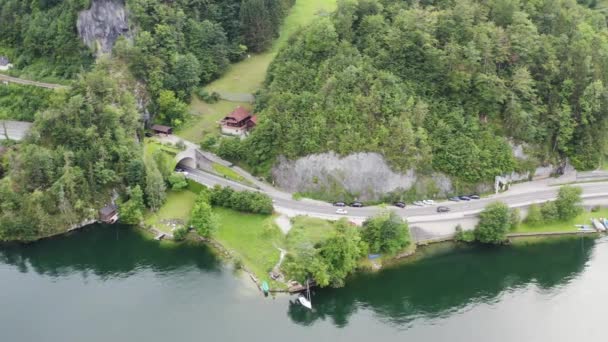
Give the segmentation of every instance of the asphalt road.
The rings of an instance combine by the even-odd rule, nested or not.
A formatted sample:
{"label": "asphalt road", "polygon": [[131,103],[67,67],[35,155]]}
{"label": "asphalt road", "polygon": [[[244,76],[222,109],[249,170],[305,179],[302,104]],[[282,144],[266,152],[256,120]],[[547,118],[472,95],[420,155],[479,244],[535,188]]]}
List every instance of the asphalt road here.
{"label": "asphalt road", "polygon": [[[345,217],[359,222],[387,208],[393,209],[410,223],[448,221],[464,217],[477,215],[488,204],[495,201],[501,201],[512,207],[526,207],[533,203],[542,203],[556,198],[559,187],[551,186],[541,182],[537,184],[531,182],[517,191],[509,191],[478,200],[455,202],[441,202],[432,206],[418,207],[410,205],[403,209],[391,206],[384,207],[374,206],[359,208],[345,208],[348,212],[347,216],[336,214],[336,207],[328,203],[308,199],[294,200],[290,194],[260,183],[254,187],[248,186],[199,170],[187,169],[188,173],[187,177],[199,183],[209,186],[219,185],[228,186],[240,191],[245,190],[253,190],[265,192],[274,200],[275,210],[288,216],[303,215],[330,219],[340,217]],[[583,190],[583,199],[595,200],[606,199],[608,204],[608,182],[598,182],[594,183],[578,184]],[[436,208],[440,205],[447,206],[452,210],[448,213],[438,213]]]}
{"label": "asphalt road", "polygon": [[6,139],[6,134],[8,135],[8,139],[18,141],[22,140],[27,134],[31,128],[32,123],[20,121],[16,121],[0,120],[0,140]]}

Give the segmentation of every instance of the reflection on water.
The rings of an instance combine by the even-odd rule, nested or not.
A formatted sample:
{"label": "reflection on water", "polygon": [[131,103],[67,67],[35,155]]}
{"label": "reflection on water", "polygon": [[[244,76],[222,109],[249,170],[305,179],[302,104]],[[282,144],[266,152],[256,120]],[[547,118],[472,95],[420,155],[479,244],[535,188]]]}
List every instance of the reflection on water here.
{"label": "reflection on water", "polygon": [[[589,341],[604,341],[605,333],[601,330],[608,298],[607,276],[608,250],[605,241],[580,238],[553,240],[549,243],[492,248],[464,246],[438,245],[420,250],[420,257],[373,274],[359,274],[349,279],[345,288],[316,290],[313,294],[313,312],[293,303],[294,297],[264,298],[249,282],[236,277],[204,245],[163,243],[145,238],[132,228],[116,226],[96,226],[73,234],[28,245],[0,245],[0,308],[1,341],[81,341],[96,342],[119,341],[264,341],[271,342],[324,340],[341,341],[485,341],[488,336],[497,341],[572,341],[583,335]],[[551,330],[539,330],[537,325],[539,314]],[[469,333],[473,325],[484,338],[472,338]],[[511,329],[492,336],[506,325],[517,325],[518,329]]]}
{"label": "reflection on water", "polygon": [[417,318],[434,319],[448,316],[471,305],[496,301],[501,293],[527,286],[532,282],[542,289],[551,289],[568,282],[584,269],[594,245],[594,239],[582,237],[561,239],[556,241],[496,248],[483,246],[429,247],[441,250],[430,251],[432,255],[413,262],[386,269],[376,274],[362,274],[352,277],[344,288],[316,290],[314,294],[314,312],[309,312],[296,304],[289,306],[288,315],[293,321],[303,325],[309,325],[318,320],[330,319],[338,328],[347,326],[351,315],[361,308],[370,309],[378,316],[394,325],[407,326]]}
{"label": "reflection on water", "polygon": [[95,225],[69,235],[40,241],[32,244],[26,245],[17,244],[5,245],[0,248],[0,264],[6,264],[16,266],[23,274],[32,271],[37,273],[55,277],[67,276],[79,271],[84,275],[95,275],[103,279],[115,277],[126,277],[141,269],[150,269],[159,273],[167,272],[186,267],[194,267],[207,272],[220,272],[220,262],[205,245],[195,244],[190,245],[166,243],[160,244],[156,241],[144,238],[136,231],[128,227],[119,225],[105,226]]}

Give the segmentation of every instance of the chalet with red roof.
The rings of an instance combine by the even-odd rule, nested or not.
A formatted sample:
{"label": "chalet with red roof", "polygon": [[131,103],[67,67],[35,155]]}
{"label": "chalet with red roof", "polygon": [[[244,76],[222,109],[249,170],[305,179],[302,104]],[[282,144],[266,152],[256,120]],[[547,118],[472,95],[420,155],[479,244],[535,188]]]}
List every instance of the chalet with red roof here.
{"label": "chalet with red roof", "polygon": [[256,126],[257,122],[257,116],[253,115],[246,109],[242,107],[238,106],[234,111],[227,116],[220,122],[221,126],[221,132],[224,134],[239,136],[243,136],[247,135],[252,128]]}

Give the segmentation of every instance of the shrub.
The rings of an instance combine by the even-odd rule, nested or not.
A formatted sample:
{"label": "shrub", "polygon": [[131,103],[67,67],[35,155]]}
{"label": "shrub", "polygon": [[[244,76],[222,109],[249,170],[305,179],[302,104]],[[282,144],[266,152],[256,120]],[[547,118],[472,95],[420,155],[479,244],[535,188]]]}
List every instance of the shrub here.
{"label": "shrub", "polygon": [[210,196],[210,203],[213,205],[234,209],[238,211],[252,213],[270,215],[274,210],[272,199],[267,195],[259,192],[249,191],[245,191],[239,192],[227,187],[216,186],[212,190]]}
{"label": "shrub", "polygon": [[506,235],[511,226],[511,216],[510,211],[507,205],[501,202],[496,202],[488,205],[480,215],[480,219],[474,231],[474,235],[476,240],[482,243],[497,244],[505,242],[507,238]]}
{"label": "shrub", "polygon": [[591,212],[598,212],[602,209],[601,208],[599,205],[595,205],[597,206],[593,206],[591,209]]}
{"label": "shrub", "polygon": [[182,151],[186,149],[186,146],[183,140],[180,139],[175,145],[175,147]]}
{"label": "shrub", "polygon": [[559,189],[558,197],[555,203],[559,219],[566,221],[570,220],[574,218],[579,215],[582,211],[582,207],[581,205],[582,201],[581,197],[582,191],[581,187],[564,186]]}
{"label": "shrub", "polygon": [[557,207],[555,203],[556,202],[547,202],[542,205],[541,210],[542,215],[544,223],[545,222],[553,222],[558,220],[559,219],[559,215]]}
{"label": "shrub", "polygon": [[201,142],[200,146],[202,150],[206,150],[213,151],[215,147],[217,144],[217,138],[214,136],[208,136]]}
{"label": "shrub", "polygon": [[184,241],[188,233],[188,228],[186,227],[182,227],[175,229],[173,232],[173,239],[176,241]]}
{"label": "shrub", "polygon": [[391,211],[368,219],[364,223],[361,238],[369,247],[370,252],[375,253],[381,253],[394,254],[406,246],[410,243],[410,237],[409,228],[406,222],[398,215]]}
{"label": "shrub", "polygon": [[528,213],[524,222],[529,225],[534,226],[542,224],[543,220],[543,215],[541,211],[541,208],[536,204],[532,204],[528,209]]}
{"label": "shrub", "polygon": [[520,210],[516,208],[514,209],[512,209],[510,215],[510,228],[511,230],[515,230],[519,225],[521,222],[521,217]]}
{"label": "shrub", "polygon": [[463,230],[463,229],[459,224],[456,228],[456,233],[454,237],[455,241],[461,242],[470,243],[475,241],[475,238],[474,231],[470,230]]}
{"label": "shrub", "polygon": [[185,177],[182,173],[175,172],[170,175],[168,180],[171,186],[172,190],[177,191],[183,190],[184,188],[188,187],[188,183]]}

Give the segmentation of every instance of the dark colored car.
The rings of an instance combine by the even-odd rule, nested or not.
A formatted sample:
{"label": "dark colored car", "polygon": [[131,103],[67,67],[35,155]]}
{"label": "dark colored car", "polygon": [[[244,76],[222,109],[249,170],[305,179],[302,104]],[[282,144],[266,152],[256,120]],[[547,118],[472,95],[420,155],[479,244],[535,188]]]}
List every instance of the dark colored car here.
{"label": "dark colored car", "polygon": [[467,196],[471,199],[476,200],[480,199],[480,196],[475,194]]}
{"label": "dark colored car", "polygon": [[440,213],[450,212],[450,208],[448,207],[443,206],[439,206],[438,208],[437,206],[437,212]]}
{"label": "dark colored car", "polygon": [[358,208],[363,207],[363,204],[360,202],[357,201],[350,204],[352,205],[349,206],[353,207],[357,207]]}
{"label": "dark colored car", "polygon": [[154,135],[152,133],[148,132],[146,132],[145,135],[145,137],[151,137]]}
{"label": "dark colored car", "polygon": [[470,201],[471,199],[470,197],[466,196],[459,196],[459,199],[465,201]]}
{"label": "dark colored car", "polygon": [[345,203],[343,202],[335,202],[333,205],[337,207],[344,207],[345,205]]}
{"label": "dark colored car", "polygon": [[460,200],[460,198],[458,197],[452,197],[448,199],[450,200],[449,201],[459,202]]}
{"label": "dark colored car", "polygon": [[394,203],[395,206],[401,208],[405,208],[406,206],[407,205],[403,202],[398,202]]}

